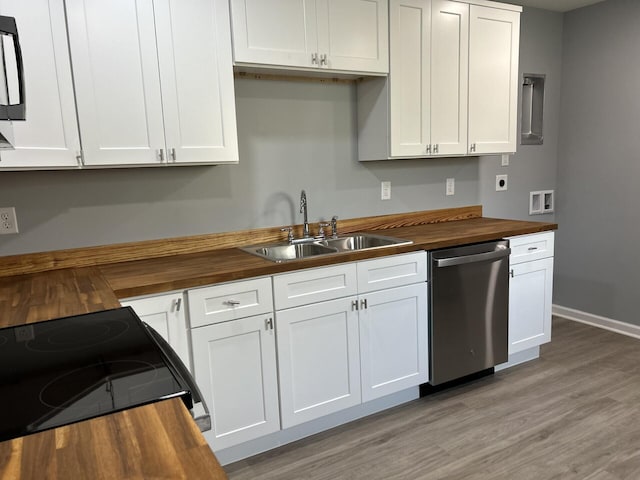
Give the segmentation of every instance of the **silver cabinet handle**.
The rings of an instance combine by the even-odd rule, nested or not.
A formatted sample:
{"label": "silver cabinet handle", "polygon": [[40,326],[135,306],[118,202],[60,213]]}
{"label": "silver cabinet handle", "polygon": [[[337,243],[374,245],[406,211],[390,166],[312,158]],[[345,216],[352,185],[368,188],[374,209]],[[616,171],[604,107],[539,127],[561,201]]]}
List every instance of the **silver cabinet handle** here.
{"label": "silver cabinet handle", "polygon": [[361,300],[360,305],[362,309],[367,309],[368,307],[367,303],[367,299],[366,298]]}
{"label": "silver cabinet handle", "polygon": [[318,54],[316,53],[312,53],[311,56],[311,60],[312,64],[317,65],[318,63]]}
{"label": "silver cabinet handle", "polygon": [[511,278],[514,278],[514,270],[512,269],[510,269],[510,273],[509,271]]}
{"label": "silver cabinet handle", "polygon": [[537,247],[530,247],[529,246],[528,251],[534,251],[538,249]]}
{"label": "silver cabinet handle", "polygon": [[353,300],[351,304],[352,310],[352,311],[354,310],[358,311],[359,309],[358,305],[358,301],[357,300]]}
{"label": "silver cabinet handle", "polygon": [[172,161],[176,161],[176,150],[175,148],[171,148],[170,153],[170,157]]}
{"label": "silver cabinet handle", "polygon": [[232,300],[227,300],[222,303],[229,306],[235,306],[240,305],[240,301]]}
{"label": "silver cabinet handle", "polygon": [[429,154],[431,153],[431,146],[430,144],[426,146],[426,153]]}
{"label": "silver cabinet handle", "polygon": [[158,149],[157,152],[157,156],[159,160],[161,163],[164,162],[164,149]]}
{"label": "silver cabinet handle", "polygon": [[476,144],[474,143],[473,142],[470,146],[469,151],[471,152],[475,152],[476,150]]}
{"label": "silver cabinet handle", "polygon": [[436,143],[433,147],[433,152],[434,154],[438,154],[439,152],[439,145],[437,144]]}
{"label": "silver cabinet handle", "polygon": [[175,307],[176,311],[180,311],[182,300],[182,298],[178,298],[175,302]]}
{"label": "silver cabinet handle", "polygon": [[324,66],[328,65],[327,58],[327,54],[322,54],[320,57],[320,63],[321,67],[323,64]]}
{"label": "silver cabinet handle", "polygon": [[265,330],[272,330],[274,329],[273,322],[273,318],[267,318],[269,319],[265,319]]}

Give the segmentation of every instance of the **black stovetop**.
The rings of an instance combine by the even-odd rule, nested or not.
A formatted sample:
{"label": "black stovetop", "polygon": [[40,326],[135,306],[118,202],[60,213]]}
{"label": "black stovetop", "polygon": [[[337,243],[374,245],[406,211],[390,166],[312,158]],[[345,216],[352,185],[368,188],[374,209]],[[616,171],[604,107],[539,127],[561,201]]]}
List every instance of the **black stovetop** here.
{"label": "black stovetop", "polygon": [[31,324],[0,329],[0,441],[6,440],[173,397],[183,397],[187,404],[191,401],[190,394],[176,372],[146,328],[131,308],[127,307]]}

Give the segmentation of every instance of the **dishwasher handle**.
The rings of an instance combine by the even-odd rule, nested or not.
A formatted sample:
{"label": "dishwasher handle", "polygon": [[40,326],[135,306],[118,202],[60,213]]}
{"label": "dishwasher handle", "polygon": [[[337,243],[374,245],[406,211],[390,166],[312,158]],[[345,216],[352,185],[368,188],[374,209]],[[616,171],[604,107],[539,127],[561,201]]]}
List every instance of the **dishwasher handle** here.
{"label": "dishwasher handle", "polygon": [[469,255],[438,259],[434,259],[435,267],[446,267],[474,263],[482,261],[493,260],[509,256],[511,252],[511,248],[499,246],[499,249],[494,251]]}

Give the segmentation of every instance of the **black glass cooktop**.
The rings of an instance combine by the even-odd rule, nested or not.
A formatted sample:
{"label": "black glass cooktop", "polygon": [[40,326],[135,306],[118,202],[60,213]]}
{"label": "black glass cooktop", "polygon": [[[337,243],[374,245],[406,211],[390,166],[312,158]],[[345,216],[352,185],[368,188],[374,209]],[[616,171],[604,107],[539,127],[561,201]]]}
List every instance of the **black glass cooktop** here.
{"label": "black glass cooktop", "polygon": [[127,307],[65,318],[26,325],[0,329],[0,441],[6,440],[173,397],[182,397],[190,408],[191,396],[180,376],[132,309]]}

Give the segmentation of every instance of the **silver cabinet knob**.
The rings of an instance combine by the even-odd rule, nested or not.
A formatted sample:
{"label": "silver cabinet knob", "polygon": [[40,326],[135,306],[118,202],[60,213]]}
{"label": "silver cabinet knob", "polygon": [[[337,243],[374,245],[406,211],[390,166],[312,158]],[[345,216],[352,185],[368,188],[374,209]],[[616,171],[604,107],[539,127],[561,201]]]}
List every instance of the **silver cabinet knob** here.
{"label": "silver cabinet knob", "polygon": [[312,53],[311,56],[311,61],[313,65],[317,65],[318,63],[318,54],[316,53]]}

